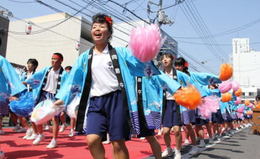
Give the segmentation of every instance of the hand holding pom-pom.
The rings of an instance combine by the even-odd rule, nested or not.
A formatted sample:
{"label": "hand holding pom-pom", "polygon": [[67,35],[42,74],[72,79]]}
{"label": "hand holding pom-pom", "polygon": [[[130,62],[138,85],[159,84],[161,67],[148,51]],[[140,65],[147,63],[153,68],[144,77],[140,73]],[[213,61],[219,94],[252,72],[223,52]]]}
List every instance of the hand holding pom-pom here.
{"label": "hand holding pom-pom", "polygon": [[234,81],[232,83],[232,87],[233,91],[237,91],[240,87],[240,84],[238,82]]}
{"label": "hand holding pom-pom", "polygon": [[190,86],[183,88],[179,90],[175,93],[173,97],[174,97],[174,98],[178,104],[188,108],[189,109],[196,109],[199,104],[201,104],[201,97],[200,93],[194,86],[190,85]]}
{"label": "hand holding pom-pom", "polygon": [[246,106],[249,106],[250,105],[250,101],[249,100],[245,100],[245,102],[244,102]]}
{"label": "hand holding pom-pom", "polygon": [[231,78],[233,74],[233,69],[231,65],[229,64],[222,64],[220,67],[220,72],[219,79],[223,81],[225,81]]}
{"label": "hand holding pom-pom", "polygon": [[138,27],[132,30],[130,37],[129,45],[133,53],[133,55],[141,61],[143,62],[147,62],[153,59],[158,53],[159,52],[162,45],[163,41],[161,37],[160,30],[158,26],[154,24],[143,27]]}
{"label": "hand holding pom-pom", "polygon": [[232,83],[229,81],[225,81],[221,83],[218,88],[219,88],[219,89],[221,93],[225,93],[229,91],[229,89],[230,91],[232,87]]}
{"label": "hand holding pom-pom", "polygon": [[229,93],[224,93],[223,95],[222,93],[221,100],[223,102],[228,102],[232,99],[232,95]]}
{"label": "hand holding pom-pom", "polygon": [[242,89],[240,87],[236,92],[235,90],[235,95],[238,97],[242,95]]}

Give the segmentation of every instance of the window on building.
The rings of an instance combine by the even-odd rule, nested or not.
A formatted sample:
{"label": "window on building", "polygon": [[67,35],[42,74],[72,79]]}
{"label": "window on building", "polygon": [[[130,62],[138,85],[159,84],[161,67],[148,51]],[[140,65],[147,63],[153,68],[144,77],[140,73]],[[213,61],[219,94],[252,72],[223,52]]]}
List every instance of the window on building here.
{"label": "window on building", "polygon": [[249,96],[255,96],[255,93],[253,92],[249,92]]}

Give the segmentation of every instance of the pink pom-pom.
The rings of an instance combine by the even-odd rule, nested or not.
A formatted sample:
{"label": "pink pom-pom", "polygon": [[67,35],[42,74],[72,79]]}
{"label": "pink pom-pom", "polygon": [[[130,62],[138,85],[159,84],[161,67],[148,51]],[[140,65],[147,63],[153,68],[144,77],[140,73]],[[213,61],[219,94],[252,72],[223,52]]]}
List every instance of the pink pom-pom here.
{"label": "pink pom-pom", "polygon": [[246,107],[253,108],[254,105],[251,103]]}
{"label": "pink pom-pom", "polygon": [[202,104],[198,106],[199,111],[201,116],[207,119],[210,117],[213,112],[217,112],[217,109],[219,109],[219,98],[215,96],[208,96],[204,98]]}
{"label": "pink pom-pom", "polygon": [[238,96],[235,102],[236,106],[237,105],[241,103],[241,98],[239,97]]}
{"label": "pink pom-pom", "polygon": [[238,111],[236,112],[243,113],[244,111],[244,106],[242,106],[236,110]]}
{"label": "pink pom-pom", "polygon": [[225,93],[229,91],[232,87],[232,83],[229,81],[225,81],[221,83],[218,88],[219,88],[219,89],[221,93]]}
{"label": "pink pom-pom", "polygon": [[158,26],[153,24],[143,27],[138,27],[132,30],[130,37],[129,45],[132,51],[134,56],[140,60],[140,61],[145,62],[152,60],[158,53],[159,52],[162,45],[163,41],[161,38],[160,30]]}
{"label": "pink pom-pom", "polygon": [[232,88],[234,92],[238,90],[240,87],[239,83],[235,81],[233,81],[232,84]]}

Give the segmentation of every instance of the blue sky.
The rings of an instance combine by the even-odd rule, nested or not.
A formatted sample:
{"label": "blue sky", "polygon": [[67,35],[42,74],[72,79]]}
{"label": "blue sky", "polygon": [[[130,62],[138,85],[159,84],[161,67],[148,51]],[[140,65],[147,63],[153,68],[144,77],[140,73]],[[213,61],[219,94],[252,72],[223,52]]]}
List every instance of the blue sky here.
{"label": "blue sky", "polygon": [[[162,26],[163,29],[177,40],[179,45],[180,51],[184,56],[192,65],[192,67],[200,71],[217,73],[219,66],[222,62],[227,62],[232,51],[232,45],[231,47],[232,38],[250,38],[251,48],[254,50],[260,51],[260,15],[258,14],[260,9],[260,0],[187,0],[183,3],[165,10],[167,15],[174,21],[174,24],[170,26]],[[39,16],[56,12],[32,0],[1,0],[0,5],[8,9],[13,13],[15,17],[23,18],[27,18]],[[193,10],[200,14],[192,14],[194,15],[200,15],[207,27],[213,37],[202,40],[198,37],[202,35],[198,34],[192,26],[186,15],[190,13],[189,7],[194,7]],[[127,7],[139,16],[145,19],[147,18],[146,5],[147,7],[147,0],[134,0],[131,2],[126,4]],[[44,2],[69,13],[74,14],[75,11],[52,0],[44,0]],[[134,16],[127,12],[123,13],[121,8],[117,7],[112,4],[109,4],[110,7],[113,7],[124,15],[134,18]],[[163,6],[165,7],[171,5],[176,1],[172,0],[163,0]],[[75,7],[77,7],[68,0],[63,0],[61,1]],[[85,3],[81,0],[74,0],[74,2],[81,4]],[[119,1],[115,1],[122,4],[130,1],[128,0]],[[243,25],[256,21],[254,24],[245,26]],[[196,19],[196,24],[203,24],[197,19]],[[95,12],[96,10],[92,7],[88,8]],[[206,36],[209,32],[202,34]],[[205,32],[205,26],[202,31]],[[25,3],[19,3],[16,1],[23,2]],[[196,16],[192,17],[194,18],[199,18]],[[155,3],[157,0],[153,0]]]}

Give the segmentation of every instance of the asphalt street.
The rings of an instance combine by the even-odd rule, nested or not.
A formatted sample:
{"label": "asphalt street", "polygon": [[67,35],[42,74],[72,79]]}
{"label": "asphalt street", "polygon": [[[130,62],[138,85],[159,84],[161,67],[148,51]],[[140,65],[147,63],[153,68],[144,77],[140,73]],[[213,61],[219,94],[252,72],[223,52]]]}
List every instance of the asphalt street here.
{"label": "asphalt street", "polygon": [[[260,159],[260,136],[252,134],[250,130],[252,128],[247,128],[235,134],[230,138],[224,139],[219,143],[215,144],[213,147],[207,148],[201,151],[198,155],[191,157],[186,157],[189,155],[187,155],[190,149],[191,149],[190,145],[183,148],[182,153],[183,154],[182,159],[189,159],[187,158],[196,159]],[[155,159],[153,158],[155,157],[151,156],[146,158],[144,159]],[[173,159],[174,157],[173,155],[172,157],[168,157],[167,159]]]}

